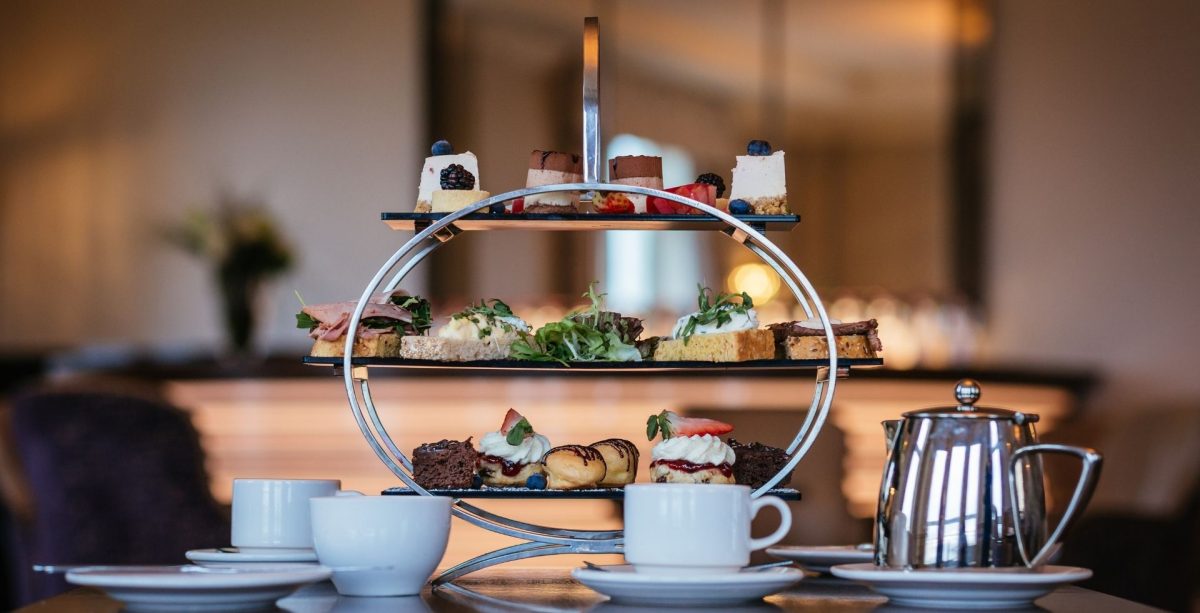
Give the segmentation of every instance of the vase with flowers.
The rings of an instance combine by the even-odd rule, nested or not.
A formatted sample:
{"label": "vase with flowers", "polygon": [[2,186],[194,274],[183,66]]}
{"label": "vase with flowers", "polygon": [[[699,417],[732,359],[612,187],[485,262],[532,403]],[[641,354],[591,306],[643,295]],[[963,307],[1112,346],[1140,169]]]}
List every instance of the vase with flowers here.
{"label": "vase with flowers", "polygon": [[183,221],[170,228],[166,234],[169,242],[206,261],[211,265],[221,302],[222,317],[229,347],[236,356],[248,356],[251,350],[258,319],[259,296],[265,282],[290,270],[294,260],[291,248],[278,229],[272,215],[259,203],[222,196],[214,211],[190,210]]}

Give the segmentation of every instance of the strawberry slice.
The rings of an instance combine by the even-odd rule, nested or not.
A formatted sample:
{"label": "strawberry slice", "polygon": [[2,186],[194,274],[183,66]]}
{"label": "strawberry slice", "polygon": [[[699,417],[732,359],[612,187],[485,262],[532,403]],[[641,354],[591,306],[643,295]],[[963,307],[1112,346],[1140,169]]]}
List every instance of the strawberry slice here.
{"label": "strawberry slice", "polygon": [[525,418],[519,413],[511,408],[507,412],[500,430],[501,434],[506,434],[510,431],[512,427]]}
{"label": "strawberry slice", "polygon": [[615,214],[634,213],[634,206],[631,200],[624,194],[615,192],[607,194],[605,198],[595,207],[598,213]]}
{"label": "strawberry slice", "polygon": [[511,204],[511,208],[508,212],[512,214],[519,214],[523,213],[524,209],[524,198],[522,197],[513,200]]}
{"label": "strawberry slice", "polygon": [[683,417],[671,411],[663,411],[659,414],[650,416],[647,422],[647,436],[649,440],[653,440],[654,436],[661,432],[664,440],[679,436],[707,435],[717,436],[733,431],[733,425],[707,418]]}
{"label": "strawberry slice", "polygon": [[[711,206],[715,205],[716,199],[716,187],[705,183],[693,183],[670,188],[665,191],[692,199]],[[662,214],[700,214],[699,212],[683,204],[657,197],[649,197],[648,202],[648,208]]]}

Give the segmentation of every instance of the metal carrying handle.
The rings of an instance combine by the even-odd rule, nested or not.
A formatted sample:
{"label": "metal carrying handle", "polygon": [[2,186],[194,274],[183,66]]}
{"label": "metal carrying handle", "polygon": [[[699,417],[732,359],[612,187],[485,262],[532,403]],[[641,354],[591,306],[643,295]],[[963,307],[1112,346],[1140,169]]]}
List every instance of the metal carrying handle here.
{"label": "metal carrying handle", "polygon": [[583,111],[582,133],[584,182],[589,183],[601,181],[600,172],[599,94],[599,44],[598,21],[596,17],[585,17],[583,44],[583,70],[582,89]]}
{"label": "metal carrying handle", "polygon": [[[1034,568],[1041,566],[1056,548],[1062,536],[1082,511],[1093,493],[1098,480],[1102,463],[1102,456],[1094,449],[1057,444],[1045,444],[1028,445],[1015,451],[1010,458],[1008,476],[1009,495],[1019,553],[1027,567]],[[1023,533],[1020,527],[1020,511],[1018,505],[1016,482],[1017,463],[1022,457],[1038,453],[1056,453],[1078,457],[1082,462],[1082,468],[1074,492],[1058,525],[1042,547],[1032,559],[1029,557]]]}

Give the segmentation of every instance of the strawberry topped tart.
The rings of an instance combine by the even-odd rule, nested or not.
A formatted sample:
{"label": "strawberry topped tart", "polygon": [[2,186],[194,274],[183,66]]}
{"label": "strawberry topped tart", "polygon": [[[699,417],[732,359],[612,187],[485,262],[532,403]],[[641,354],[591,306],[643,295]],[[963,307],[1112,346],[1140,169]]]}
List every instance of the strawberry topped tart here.
{"label": "strawberry topped tart", "polygon": [[533,474],[544,474],[541,459],[552,448],[549,440],[543,435],[535,433],[529,421],[518,412],[510,408],[499,431],[486,433],[480,441],[478,472],[484,485],[496,487],[525,486],[527,479]]}
{"label": "strawberry topped tart", "polygon": [[735,480],[732,467],[735,461],[735,452],[718,437],[733,430],[733,426],[720,421],[704,418],[683,417],[671,411],[664,411],[656,415],[651,415],[647,422],[647,436],[651,441],[659,433],[663,439],[652,448],[651,481],[658,483],[696,483],[733,484]]}

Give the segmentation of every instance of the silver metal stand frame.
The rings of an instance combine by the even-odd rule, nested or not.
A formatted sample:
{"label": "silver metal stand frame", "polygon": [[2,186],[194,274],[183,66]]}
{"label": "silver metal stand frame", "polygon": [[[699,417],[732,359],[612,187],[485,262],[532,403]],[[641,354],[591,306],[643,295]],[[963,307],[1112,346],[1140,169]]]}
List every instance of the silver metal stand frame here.
{"label": "silver metal stand frame", "polygon": [[[791,459],[774,477],[751,494],[757,498],[773,487],[806,456],[825,422],[833,398],[838,376],[845,376],[846,370],[839,370],[835,338],[824,307],[808,279],[786,255],[754,227],[717,208],[662,190],[599,182],[600,157],[598,24],[596,18],[585,19],[583,99],[584,182],[521,189],[496,195],[445,216],[414,235],[388,259],[365,288],[353,312],[347,333],[342,365],[346,392],[355,421],[374,452],[407,487],[422,495],[433,495],[413,480],[411,460],[401,451],[385,428],[371,394],[367,367],[352,364],[353,343],[364,310],[374,292],[394,290],[419,262],[462,232],[455,222],[478,211],[487,211],[491,205],[537,194],[566,191],[631,193],[666,199],[723,222],[722,232],[755,254],[779,274],[809,318],[818,317],[823,327],[828,349],[828,366],[818,369],[813,397],[804,421],[787,450]],[[443,572],[434,581],[435,587],[480,569],[510,561],[548,555],[589,553],[600,554],[622,553],[622,531],[577,530],[534,525],[494,514],[457,498],[451,512],[461,519],[490,531],[520,539],[524,542],[473,558]]]}

